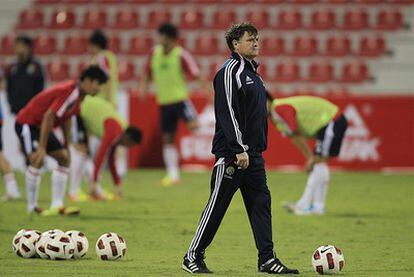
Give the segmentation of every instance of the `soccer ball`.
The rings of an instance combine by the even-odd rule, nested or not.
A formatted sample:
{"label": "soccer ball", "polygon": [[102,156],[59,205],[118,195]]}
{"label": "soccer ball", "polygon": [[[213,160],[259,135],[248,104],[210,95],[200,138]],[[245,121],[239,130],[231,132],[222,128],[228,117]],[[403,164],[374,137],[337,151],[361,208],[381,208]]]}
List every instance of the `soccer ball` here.
{"label": "soccer ball", "polygon": [[36,253],[40,258],[44,259],[48,259],[50,257],[46,254],[45,250],[45,246],[47,242],[51,239],[48,234],[44,234],[44,232],[38,239],[35,246]]}
{"label": "soccer ball", "polygon": [[63,233],[64,234],[58,234],[54,236],[51,236],[49,240],[45,243],[45,254],[48,255],[51,260],[60,260],[71,259],[73,255],[75,250],[75,246],[70,237],[67,235]]}
{"label": "soccer ball", "polygon": [[89,246],[88,240],[85,235],[81,232],[72,230],[74,231],[70,231],[66,232],[66,236],[67,235],[71,238],[73,243],[74,243],[75,247],[73,258],[77,259],[82,257],[85,256],[88,250]]}
{"label": "soccer ball", "polygon": [[332,245],[324,245],[326,246],[321,246],[315,250],[312,256],[312,264],[316,272],[322,275],[325,274],[330,274],[339,273],[343,269],[344,265],[344,257],[340,249]]}
{"label": "soccer ball", "polygon": [[58,229],[51,229],[53,230],[49,230],[42,233],[42,237],[44,235],[52,236],[55,236],[59,234],[64,234],[64,232],[62,230]]}
{"label": "soccer ball", "polygon": [[33,230],[25,230],[21,233],[21,229],[16,235],[17,238],[13,240],[13,248],[15,249],[15,253],[19,256],[25,258],[30,258],[35,256],[36,252],[35,245],[37,241],[40,236],[40,232]]}
{"label": "soccer ball", "polygon": [[13,238],[12,243],[12,247],[14,252],[17,254],[18,248],[18,247],[20,240],[21,237],[25,231],[29,231],[31,229],[23,229],[19,230]]}
{"label": "soccer ball", "polygon": [[126,244],[123,238],[116,233],[110,232],[104,234],[97,240],[96,247],[96,252],[99,258],[103,260],[116,260],[121,258],[125,256],[126,250]]}

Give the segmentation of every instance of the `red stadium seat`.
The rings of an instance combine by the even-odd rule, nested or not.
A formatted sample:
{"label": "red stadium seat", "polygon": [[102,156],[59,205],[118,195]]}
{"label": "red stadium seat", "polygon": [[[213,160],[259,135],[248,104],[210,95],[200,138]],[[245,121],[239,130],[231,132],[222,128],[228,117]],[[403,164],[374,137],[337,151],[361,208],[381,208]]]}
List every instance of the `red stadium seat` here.
{"label": "red stadium seat", "polygon": [[56,52],[56,38],[53,36],[43,35],[39,35],[41,36],[37,36],[34,40],[34,52],[39,55],[45,55],[52,54]]}
{"label": "red stadium seat", "polygon": [[76,77],[80,76],[80,75],[84,69],[85,69],[88,64],[84,62],[80,62],[77,67]]}
{"label": "red stadium seat", "polygon": [[61,0],[63,3],[68,4],[85,4],[90,3],[90,0]]}
{"label": "red stadium seat", "polygon": [[236,18],[236,13],[232,10],[227,9],[225,10],[218,10],[214,12],[213,17],[212,23],[210,27],[215,29],[222,30],[227,28],[237,21]]}
{"label": "red stadium seat", "polygon": [[131,63],[125,61],[121,61],[118,65],[119,79],[121,81],[130,81],[135,79],[135,66]]}
{"label": "red stadium seat", "polygon": [[387,0],[388,3],[401,4],[413,4],[414,2],[414,0]]}
{"label": "red stadium seat", "polygon": [[1,42],[0,54],[5,55],[13,55],[14,53],[14,48],[15,40],[16,36],[13,34],[9,34],[7,35],[2,37]]}
{"label": "red stadium seat", "polygon": [[381,30],[394,30],[403,27],[403,18],[401,12],[397,10],[384,10],[380,12],[379,12],[377,16],[377,25],[376,27]]}
{"label": "red stadium seat", "polygon": [[132,37],[129,42],[129,48],[127,52],[129,54],[136,55],[149,54],[153,45],[153,41],[152,37],[148,36],[141,36],[137,37]]}
{"label": "red stadium seat", "polygon": [[260,75],[264,82],[269,82],[274,80],[272,78],[276,77],[275,76],[271,74],[268,73],[270,73],[268,67],[269,66],[265,63],[260,63],[259,67],[257,69],[258,74]]}
{"label": "red stadium seat", "polygon": [[95,2],[105,4],[117,4],[122,2],[122,0],[92,0]]}
{"label": "red stadium seat", "polygon": [[332,29],[336,27],[335,19],[335,15],[333,11],[330,9],[325,9],[323,10],[319,10],[312,13],[311,18],[310,28],[314,30],[327,30]]}
{"label": "red stadium seat", "polygon": [[367,65],[358,61],[356,61],[354,62],[347,63],[342,66],[342,77],[341,81],[343,82],[350,83],[356,83],[365,81],[369,80],[368,69]]}
{"label": "red stadium seat", "polygon": [[311,36],[299,36],[301,37],[296,37],[293,41],[293,49],[291,53],[289,54],[296,56],[309,56],[314,55],[318,53],[317,40],[315,37]]}
{"label": "red stadium seat", "polygon": [[83,21],[82,28],[97,29],[105,28],[107,24],[107,16],[105,12],[101,10],[90,10],[85,13],[83,17]]}
{"label": "red stadium seat", "polygon": [[195,38],[195,46],[193,50],[193,54],[198,55],[212,55],[219,54],[218,44],[218,40],[215,36],[207,35],[202,35]]}
{"label": "red stadium seat", "polygon": [[20,14],[19,18],[19,22],[17,26],[17,28],[22,29],[32,29],[39,28],[43,27],[44,15],[42,11],[36,10],[23,10]]}
{"label": "red stadium seat", "polygon": [[199,4],[216,4],[217,2],[217,0],[188,0],[191,2]]}
{"label": "red stadium seat", "polygon": [[223,3],[228,4],[245,4],[251,1],[252,0],[222,0]]}
{"label": "red stadium seat", "polygon": [[138,13],[134,10],[121,10],[116,13],[115,20],[113,27],[117,29],[133,29],[138,27],[139,26],[138,19]]}
{"label": "red stadium seat", "polygon": [[223,64],[226,59],[224,57],[223,59],[212,62],[209,66],[209,80],[213,80],[215,76],[215,75]]}
{"label": "red stadium seat", "polygon": [[300,80],[300,69],[298,64],[294,61],[284,61],[286,62],[281,62],[276,65],[276,75],[273,79],[278,82],[294,82]]}
{"label": "red stadium seat", "polygon": [[302,27],[302,14],[297,10],[293,10],[291,11],[283,11],[278,14],[277,19],[278,17],[278,22],[277,26],[279,29],[290,30],[297,29]]}
{"label": "red stadium seat", "polygon": [[377,35],[368,35],[370,36],[366,36],[362,37],[359,43],[359,55],[373,57],[385,54],[386,52],[385,42],[383,38],[381,36]]}
{"label": "red stadium seat", "polygon": [[146,3],[153,2],[153,0],[126,0],[126,2],[138,4],[142,3]]}
{"label": "red stadium seat", "polygon": [[318,61],[320,62],[315,62],[311,63],[308,69],[308,77],[307,81],[312,82],[320,83],[333,81],[334,79],[334,69],[332,64],[326,61]]}
{"label": "red stadium seat", "polygon": [[117,53],[121,52],[121,40],[119,36],[111,36],[113,37],[109,37],[108,44],[108,49],[115,53]]}
{"label": "red stadium seat", "polygon": [[259,29],[261,29],[269,27],[269,15],[267,11],[262,9],[255,9],[255,10],[248,12],[246,17],[247,21],[252,23],[253,24]]}
{"label": "red stadium seat", "polygon": [[185,2],[187,0],[158,0],[158,2],[160,2],[168,4],[177,4]]}
{"label": "red stadium seat", "polygon": [[167,10],[156,10],[149,12],[146,27],[151,28],[157,28],[163,23],[172,21],[171,20],[171,13]]}
{"label": "red stadium seat", "polygon": [[182,13],[181,12],[179,27],[183,29],[197,29],[202,28],[204,27],[203,20],[203,15],[200,11],[194,10],[189,10]]}
{"label": "red stadium seat", "polygon": [[382,0],[354,0],[354,2],[364,4],[379,4],[385,2]]}
{"label": "red stadium seat", "polygon": [[327,3],[332,4],[346,4],[351,2],[354,0],[323,0],[321,1]]}
{"label": "red stadium seat", "polygon": [[351,43],[349,38],[348,37],[340,36],[332,36],[327,39],[326,44],[326,50],[325,54],[329,56],[343,56],[351,54]]}
{"label": "red stadium seat", "polygon": [[47,76],[49,77],[51,81],[61,81],[66,80],[70,78],[70,67],[68,63],[64,61],[57,61],[53,62],[49,62],[47,65],[47,69],[48,73]]}
{"label": "red stadium seat", "polygon": [[62,52],[63,54],[74,55],[79,55],[86,54],[88,50],[87,47],[87,39],[83,37],[71,36],[67,36],[64,42],[65,47]]}
{"label": "red stadium seat", "polygon": [[281,37],[277,37],[274,36],[270,37],[266,37],[261,41],[260,48],[260,54],[263,55],[268,55],[273,56],[280,55],[285,53],[285,42],[283,38]]}
{"label": "red stadium seat", "polygon": [[49,27],[53,29],[69,29],[75,26],[75,16],[73,12],[72,11],[64,10],[58,10],[53,12],[52,17],[51,23]]}
{"label": "red stadium seat", "polygon": [[368,19],[368,13],[364,10],[353,10],[346,12],[344,16],[343,29],[348,30],[359,30],[369,28]]}
{"label": "red stadium seat", "polygon": [[56,4],[60,2],[62,0],[35,0],[34,3],[35,4]]}
{"label": "red stadium seat", "polygon": [[277,4],[285,2],[285,0],[254,0],[254,2],[266,4]]}
{"label": "red stadium seat", "polygon": [[297,4],[310,4],[319,2],[319,0],[287,0],[288,3]]}

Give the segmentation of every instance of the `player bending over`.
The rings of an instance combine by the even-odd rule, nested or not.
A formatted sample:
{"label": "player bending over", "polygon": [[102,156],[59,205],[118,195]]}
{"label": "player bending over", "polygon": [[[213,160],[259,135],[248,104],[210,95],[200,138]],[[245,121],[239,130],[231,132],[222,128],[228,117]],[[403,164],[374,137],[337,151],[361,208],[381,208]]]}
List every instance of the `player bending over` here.
{"label": "player bending over", "polygon": [[[295,203],[286,203],[283,205],[288,211],[298,215],[323,215],[325,210],[325,202],[329,180],[329,169],[327,163],[330,157],[335,157],[339,155],[342,142],[347,126],[347,120],[338,107],[332,103],[322,98],[310,96],[295,96],[272,100],[271,117],[278,130],[290,137],[297,148],[299,149],[306,159],[305,169],[309,172],[308,178],[305,190],[300,200]],[[307,140],[316,138],[316,143],[314,151],[312,152]]]}
{"label": "player bending over", "polygon": [[[25,178],[29,213],[38,213],[45,216],[61,214],[62,215],[78,214],[80,209],[73,207],[65,207],[64,202],[65,192],[69,169],[70,159],[69,147],[71,134],[71,116],[80,114],[80,103],[86,95],[95,95],[99,90],[100,85],[107,81],[107,76],[98,66],[90,66],[82,72],[79,80],[73,80],[61,83],[43,91],[30,100],[28,104],[19,112],[16,118],[15,130],[20,140],[26,159],[28,165]],[[42,210],[38,205],[38,194],[41,178],[41,170],[46,154],[52,157],[58,162],[58,168],[52,172],[52,198],[50,210]],[[61,142],[54,134],[52,129],[57,127],[61,127],[64,135],[64,142]]]}

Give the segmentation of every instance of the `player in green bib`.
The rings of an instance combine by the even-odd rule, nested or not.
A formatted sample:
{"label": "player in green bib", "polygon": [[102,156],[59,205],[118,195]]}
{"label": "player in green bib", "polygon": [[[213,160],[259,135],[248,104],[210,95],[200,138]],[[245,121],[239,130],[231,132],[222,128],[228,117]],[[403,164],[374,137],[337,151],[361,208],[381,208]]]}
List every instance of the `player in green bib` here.
{"label": "player in green bib", "polygon": [[156,92],[156,97],[157,101],[160,106],[163,147],[163,157],[167,171],[167,175],[161,180],[161,184],[165,186],[170,186],[179,182],[180,177],[179,170],[179,155],[176,147],[174,143],[174,138],[177,130],[178,120],[183,119],[186,123],[188,128],[192,131],[198,128],[198,124],[196,116],[196,112],[189,98],[189,94],[186,83],[186,75],[198,80],[205,91],[208,91],[208,85],[200,73],[200,69],[191,54],[177,44],[178,35],[178,31],[176,27],[168,22],[159,27],[158,31],[159,37],[159,44],[155,46],[148,60],[144,76],[142,78],[139,88],[142,97],[146,96],[148,92],[147,88],[150,81],[154,81]]}
{"label": "player in green bib", "polygon": [[92,135],[100,139],[100,143],[93,165],[93,172],[90,177],[91,181],[91,198],[98,200],[105,200],[109,195],[105,195],[100,185],[100,172],[106,158],[107,158],[109,167],[116,189],[117,196],[122,196],[122,185],[120,176],[116,164],[115,154],[118,146],[123,146],[128,147],[140,143],[142,136],[141,131],[137,128],[129,126],[113,105],[102,99],[97,97],[86,97],[81,105],[80,117],[73,121],[74,136],[73,140],[76,145],[77,155],[74,155],[71,166],[71,181],[69,197],[72,201],[80,201],[85,200],[85,196],[80,192],[80,185],[82,177],[88,158],[88,134]]}
{"label": "player in green bib", "polygon": [[[329,178],[329,169],[327,165],[329,158],[338,156],[344,135],[347,128],[347,120],[336,105],[320,97],[306,96],[293,96],[295,97],[280,98],[273,100],[271,106],[271,118],[277,129],[285,135],[290,137],[297,148],[299,149],[306,159],[305,169],[309,172],[308,178],[305,190],[300,200],[294,203],[285,203],[284,206],[288,211],[298,215],[324,214],[325,208],[325,202]],[[309,139],[316,139],[316,144],[313,153],[307,141]]]}

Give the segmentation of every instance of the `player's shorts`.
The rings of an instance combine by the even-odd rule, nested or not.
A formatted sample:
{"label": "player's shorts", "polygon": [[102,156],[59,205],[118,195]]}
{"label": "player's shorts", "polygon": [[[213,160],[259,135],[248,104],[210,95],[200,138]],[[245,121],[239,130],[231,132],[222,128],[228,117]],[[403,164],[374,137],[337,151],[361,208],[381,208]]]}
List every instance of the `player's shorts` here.
{"label": "player's shorts", "polygon": [[161,105],[161,127],[163,133],[174,133],[177,131],[178,121],[181,119],[188,123],[196,119],[197,115],[195,109],[190,100],[186,100],[181,102],[169,105]]}
{"label": "player's shorts", "polygon": [[[27,124],[20,124],[16,122],[15,125],[15,130],[20,142],[27,161],[29,155],[37,150],[39,144],[40,136],[40,128],[36,126],[32,126]],[[47,153],[49,153],[66,148],[52,132],[49,135],[47,144],[46,149]]]}
{"label": "player's shorts", "polygon": [[88,145],[88,134],[86,130],[85,126],[81,117],[73,115],[72,118],[72,140],[74,144],[84,144]]}
{"label": "player's shorts", "polygon": [[347,128],[348,124],[345,116],[341,115],[336,119],[332,121],[326,126],[318,131],[317,136],[317,140],[314,151],[314,155],[319,155],[325,157],[335,157],[339,155],[341,147],[345,132]]}

